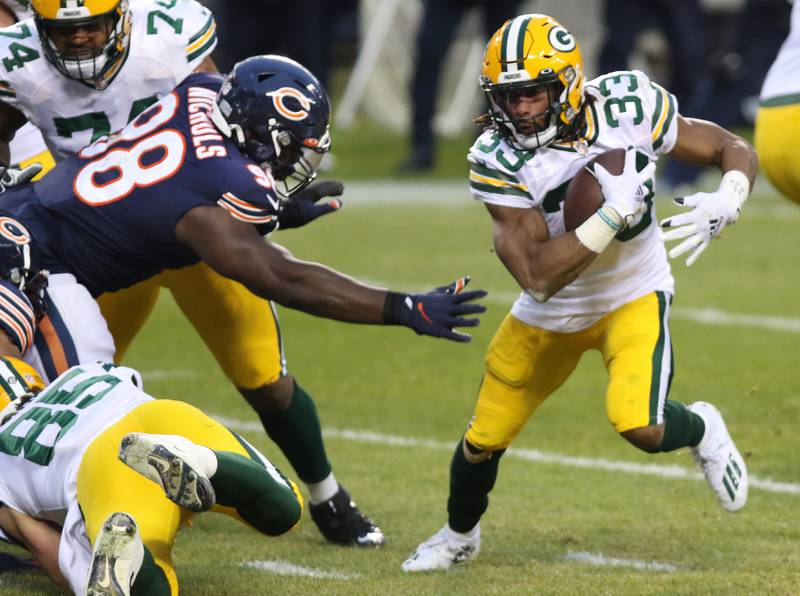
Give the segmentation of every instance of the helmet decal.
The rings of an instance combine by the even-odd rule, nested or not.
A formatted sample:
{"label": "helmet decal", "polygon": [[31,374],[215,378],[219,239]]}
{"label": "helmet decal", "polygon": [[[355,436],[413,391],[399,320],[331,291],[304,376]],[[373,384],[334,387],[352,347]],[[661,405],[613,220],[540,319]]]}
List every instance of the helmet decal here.
{"label": "helmet decal", "polygon": [[[306,96],[296,88],[290,87],[282,87],[279,89],[266,93],[267,96],[272,97],[275,109],[284,117],[294,121],[300,121],[305,119],[308,115],[314,101]],[[294,110],[287,106],[285,102],[285,98],[294,98],[300,105],[301,110]]]}
{"label": "helmet decal", "polygon": [[552,28],[548,34],[548,40],[555,50],[562,52],[569,52],[575,49],[576,45],[575,38],[563,27],[559,25]]}
{"label": "helmet decal", "polygon": [[[578,42],[568,30],[552,17],[541,14],[524,14],[506,21],[489,40],[484,55],[482,73],[479,80],[487,100],[489,115],[493,124],[511,145],[522,150],[539,148],[574,134],[584,102],[584,81],[582,56]],[[537,88],[547,93],[547,105],[538,116],[514,116],[507,102],[511,91],[531,90]]]}
{"label": "helmet decal", "polygon": [[19,222],[9,217],[2,216],[4,217],[0,217],[0,234],[4,237],[18,245],[30,244],[31,238],[30,234],[26,228],[22,226]]}
{"label": "helmet decal", "polygon": [[300,64],[286,57],[274,55],[263,55],[246,59],[236,64],[221,87],[217,99],[218,127],[235,142],[239,149],[260,167],[268,169],[279,195],[287,197],[308,185],[315,177],[322,158],[330,149],[330,137],[328,131],[330,115],[330,104],[327,94],[315,76]]}

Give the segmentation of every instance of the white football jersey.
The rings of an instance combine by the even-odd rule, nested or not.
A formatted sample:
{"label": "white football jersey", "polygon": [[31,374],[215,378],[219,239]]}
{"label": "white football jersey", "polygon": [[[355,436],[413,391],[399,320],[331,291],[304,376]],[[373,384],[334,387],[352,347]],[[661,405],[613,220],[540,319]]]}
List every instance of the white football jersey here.
{"label": "white football jersey", "polygon": [[135,370],[126,367],[100,363],[76,366],[67,370],[43,391],[0,427],[0,501],[14,509],[40,519],[46,519],[63,526],[67,511],[77,498],[76,476],[84,451],[96,436],[137,406],[154,399],[141,391],[141,377]]}
{"label": "white football jersey", "polygon": [[796,0],[792,7],[790,21],[790,33],[782,45],[776,58],[768,72],[762,87],[759,101],[764,102],[772,99],[783,98],[788,102],[795,103],[800,103],[800,55],[800,1]]}
{"label": "white football jersey", "polygon": [[[596,78],[587,83],[586,90],[593,100],[588,106],[585,142],[577,145],[556,143],[535,151],[519,151],[510,146],[496,130],[487,130],[475,142],[469,152],[471,192],[474,198],[489,203],[523,209],[537,209],[543,214],[551,237],[564,234],[563,203],[569,181],[594,156],[614,148],[636,147],[638,154],[637,165],[639,169],[673,148],[677,138],[677,103],[674,97],[639,71],[619,71]],[[663,243],[659,237],[655,212],[653,181],[648,182],[647,211],[616,237],[611,243],[576,280],[559,291],[545,303],[536,302],[524,291],[512,306],[512,315],[527,324],[557,332],[575,332],[586,328],[611,311],[652,291],[674,292],[674,284]]]}
{"label": "white football jersey", "polygon": [[136,0],[130,3],[131,19],[130,50],[123,66],[107,88],[101,90],[63,76],[47,59],[42,50],[35,21],[28,19],[0,31],[0,99],[20,109],[41,132],[56,162],[63,159],[105,135],[124,127],[130,120],[171,90],[200,64],[216,45],[216,28],[211,12],[194,0]]}

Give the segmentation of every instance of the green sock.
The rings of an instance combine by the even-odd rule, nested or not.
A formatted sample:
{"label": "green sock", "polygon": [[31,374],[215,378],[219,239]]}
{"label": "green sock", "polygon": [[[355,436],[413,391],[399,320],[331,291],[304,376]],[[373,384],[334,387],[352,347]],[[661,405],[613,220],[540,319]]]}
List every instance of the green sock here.
{"label": "green sock", "polygon": [[288,532],[299,520],[303,510],[293,491],[286,485],[276,480],[267,470],[262,463],[233,452],[214,451],[218,461],[218,468],[211,480],[219,504],[225,506],[234,508],[245,521],[264,534],[275,536]]}
{"label": "green sock", "polygon": [[695,447],[703,437],[705,430],[705,424],[700,416],[692,412],[682,403],[675,401],[667,400],[664,406],[664,432],[659,451],[664,452],[672,451],[686,446]]}
{"label": "green sock", "polygon": [[144,550],[144,556],[142,565],[131,588],[131,596],[170,596],[171,592],[170,586],[165,573],[161,567],[157,565],[149,550],[145,545]]}
{"label": "green sock", "polygon": [[471,463],[467,461],[463,453],[461,440],[459,441],[452,458],[450,473],[450,494],[448,500],[448,524],[454,531],[464,533],[470,531],[479,521],[488,506],[488,494],[493,488],[497,475],[499,460],[505,450],[496,451],[492,453],[490,458],[479,463]]}
{"label": "green sock", "polygon": [[291,402],[288,408],[281,412],[258,413],[268,435],[278,446],[289,461],[299,478],[306,484],[321,482],[331,473],[332,468],[327,458],[322,437],[320,424],[313,400],[299,385],[295,380],[294,389]]}

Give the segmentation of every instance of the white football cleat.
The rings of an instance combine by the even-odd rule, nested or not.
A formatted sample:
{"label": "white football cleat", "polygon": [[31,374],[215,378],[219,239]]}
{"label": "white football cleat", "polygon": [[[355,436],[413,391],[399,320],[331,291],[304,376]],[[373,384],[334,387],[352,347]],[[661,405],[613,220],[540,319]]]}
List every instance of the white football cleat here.
{"label": "white football cleat", "polygon": [[467,561],[475,557],[480,552],[480,528],[479,524],[468,534],[460,534],[451,529],[446,523],[440,530],[427,540],[419,545],[416,549],[402,564],[402,571],[409,572],[443,570],[449,569],[454,565]]}
{"label": "white football cleat", "polygon": [[144,553],[144,549],[135,520],[125,512],[115,512],[105,521],[95,541],[87,588],[86,596],[130,596],[132,585],[142,564]]}
{"label": "white football cleat", "polygon": [[699,444],[692,449],[695,461],[700,465],[708,483],[717,496],[723,508],[731,512],[739,511],[746,504],[748,493],[748,474],[745,462],[730,436],[720,412],[711,404],[704,402],[695,402],[687,407],[703,419],[705,426],[705,433]]}
{"label": "white football cleat", "polygon": [[193,512],[203,512],[211,508],[216,500],[215,492],[209,479],[216,471],[217,463],[216,458],[210,449],[196,444],[182,436],[139,433],[129,433],[123,437],[120,447],[119,459],[138,473],[161,485],[169,499],[179,506]]}

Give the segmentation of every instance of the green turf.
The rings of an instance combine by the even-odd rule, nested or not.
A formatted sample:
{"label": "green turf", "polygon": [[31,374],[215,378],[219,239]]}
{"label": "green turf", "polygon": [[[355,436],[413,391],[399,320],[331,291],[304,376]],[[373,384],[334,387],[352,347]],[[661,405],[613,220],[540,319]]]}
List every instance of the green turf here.
{"label": "green turf", "polygon": [[[489,510],[483,521],[483,552],[476,560],[448,574],[406,576],[399,569],[404,558],[444,522],[450,452],[470,417],[486,344],[511,302],[502,298],[516,289],[492,251],[489,217],[465,196],[464,205],[395,204],[378,208],[351,205],[305,229],[277,235],[298,256],[315,259],[379,283],[415,290],[447,282],[458,274],[472,273],[475,285],[492,291],[489,309],[471,344],[461,345],[417,337],[408,330],[349,326],[282,309],[281,315],[291,370],[315,398],[324,429],[363,431],[436,442],[427,446],[395,446],[331,436],[326,443],[338,477],[387,534],[387,546],[374,552],[327,546],[306,514],[299,527],[286,537],[266,539],[221,516],[202,515],[191,530],[180,533],[174,559],[185,595],[321,594],[792,594],[800,584],[800,496],[752,489],[748,507],[734,516],[722,510],[703,481],[639,475],[504,458]],[[796,435],[800,411],[799,333],[742,326],[712,326],[674,317],[672,327],[677,366],[671,397],[687,402],[702,399],[718,404],[754,475],[796,484],[800,479]],[[689,269],[680,262],[673,264],[678,286],[675,308],[716,308],[729,313],[797,318],[798,215],[774,199],[754,197],[740,220]],[[589,353],[571,379],[543,406],[513,446],[566,455],[692,467],[687,451],[651,457],[637,451],[616,436],[605,418],[603,398],[606,375],[596,354]],[[156,395],[188,400],[214,414],[254,423],[256,419],[224,378],[170,299],[164,299],[131,351],[128,362],[144,372],[146,388]],[[281,561],[349,577],[345,579],[304,578],[242,568],[242,561]],[[663,563],[677,568],[674,573],[592,565],[568,559],[569,553],[595,553],[611,558]],[[54,593],[43,578],[0,576],[0,593],[29,595]],[[282,457],[259,431],[243,434],[291,475]]]}

